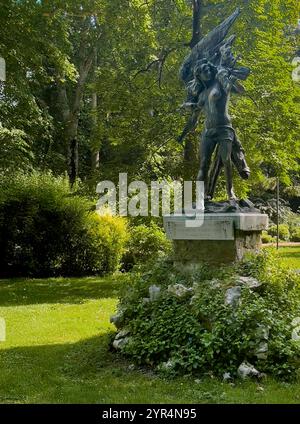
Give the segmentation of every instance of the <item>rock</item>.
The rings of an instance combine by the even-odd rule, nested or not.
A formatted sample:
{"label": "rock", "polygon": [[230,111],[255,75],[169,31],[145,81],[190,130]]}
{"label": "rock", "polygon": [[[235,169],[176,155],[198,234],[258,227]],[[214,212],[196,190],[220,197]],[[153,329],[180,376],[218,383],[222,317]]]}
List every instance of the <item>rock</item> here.
{"label": "rock", "polygon": [[268,343],[264,341],[262,341],[258,346],[254,353],[258,359],[263,359],[261,360],[267,359],[268,353]]}
{"label": "rock", "polygon": [[149,287],[149,290],[150,302],[156,301],[160,296],[160,294],[161,288],[159,286],[153,285]]}
{"label": "rock", "polygon": [[130,364],[128,367],[129,372],[130,371],[134,371],[136,368],[134,364]]}
{"label": "rock", "polygon": [[118,312],[118,313],[110,317],[110,322],[114,324],[117,329],[118,329],[122,326],[124,318],[124,316],[122,312]]}
{"label": "rock", "polygon": [[299,341],[300,339],[300,318],[295,318],[292,322],[293,329],[292,332],[292,340]]}
{"label": "rock", "polygon": [[229,372],[225,372],[223,375],[223,381],[227,382],[232,380],[231,374]]}
{"label": "rock", "polygon": [[252,289],[254,289],[259,287],[263,284],[256,279],[252,277],[247,277],[239,276],[236,281],[236,284],[241,285],[239,286],[246,287]]}
{"label": "rock", "polygon": [[259,378],[261,374],[259,371],[255,369],[255,367],[246,361],[244,361],[238,368],[237,372],[239,377],[243,379],[254,377]]}
{"label": "rock", "polygon": [[[240,207],[243,208],[255,209],[255,205],[248,199],[241,199],[240,201],[239,199],[239,203],[238,201]],[[256,210],[258,210],[257,208]]]}
{"label": "rock", "polygon": [[142,302],[145,304],[150,302],[150,298],[143,298]]}
{"label": "rock", "polygon": [[167,291],[171,294],[175,295],[175,296],[180,298],[184,297],[193,293],[193,289],[192,288],[188,288],[181,284],[176,284],[174,285],[169,285]]}
{"label": "rock", "polygon": [[162,371],[169,371],[173,369],[175,365],[173,361],[170,359],[166,362],[164,362],[159,365],[159,369]]}
{"label": "rock", "polygon": [[256,335],[258,340],[266,340],[266,342],[269,338],[269,328],[264,325],[260,324],[258,324],[256,332]]}
{"label": "rock", "polygon": [[254,356],[255,354],[258,359],[267,359],[268,353],[268,346],[269,332],[269,328],[266,326],[262,324],[258,324],[256,332],[257,344],[257,346],[254,352]]}
{"label": "rock", "polygon": [[225,297],[225,305],[231,306],[234,307],[238,306],[240,302],[241,292],[241,288],[242,287],[238,286],[226,290]]}
{"label": "rock", "polygon": [[193,305],[196,300],[197,300],[197,296],[195,295],[191,297],[190,301],[190,305]]}
{"label": "rock", "polygon": [[259,209],[255,208],[254,204],[247,199],[248,200],[230,201],[220,202],[206,201],[205,204],[205,213],[260,213]]}
{"label": "rock", "polygon": [[130,333],[129,330],[125,329],[122,330],[116,335],[115,340],[118,340],[125,337]]}
{"label": "rock", "polygon": [[122,350],[128,343],[130,339],[129,337],[124,337],[126,338],[123,338],[115,340],[114,339],[113,346],[116,350]]}

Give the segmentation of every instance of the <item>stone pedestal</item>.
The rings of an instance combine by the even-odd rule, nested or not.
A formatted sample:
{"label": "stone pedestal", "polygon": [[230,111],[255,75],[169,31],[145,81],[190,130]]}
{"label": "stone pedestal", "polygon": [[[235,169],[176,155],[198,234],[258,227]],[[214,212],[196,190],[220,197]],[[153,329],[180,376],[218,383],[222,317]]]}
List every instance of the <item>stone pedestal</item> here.
{"label": "stone pedestal", "polygon": [[241,260],[246,252],[251,251],[257,251],[261,246],[261,234],[262,230],[266,229],[268,224],[268,216],[258,213],[197,213],[196,217],[189,214],[177,214],[164,216],[164,226],[168,238],[173,241],[174,247],[174,261],[176,265],[192,267],[197,264],[205,262],[214,265],[219,265],[233,262],[237,260]]}

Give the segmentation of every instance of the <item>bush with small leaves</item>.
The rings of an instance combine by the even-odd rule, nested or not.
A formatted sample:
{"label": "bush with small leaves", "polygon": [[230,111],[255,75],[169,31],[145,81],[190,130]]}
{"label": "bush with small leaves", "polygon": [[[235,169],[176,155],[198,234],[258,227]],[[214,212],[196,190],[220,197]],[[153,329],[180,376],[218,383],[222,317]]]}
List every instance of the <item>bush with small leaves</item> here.
{"label": "bush with small leaves", "polygon": [[293,242],[300,242],[300,227],[297,227],[292,230],[290,241],[291,240]]}
{"label": "bush with small leaves", "polygon": [[[183,272],[173,267],[170,262],[161,261],[147,271],[132,274],[129,284],[124,290],[119,307],[119,312],[122,316],[122,324],[120,330],[126,329],[127,338],[122,349],[123,353],[139,364],[150,366],[161,372],[170,375],[192,373],[199,375],[211,372],[218,376],[229,373],[234,377],[240,364],[247,360],[262,372],[266,372],[287,379],[291,378],[295,375],[300,355],[300,343],[292,339],[293,320],[300,315],[300,276],[293,272],[289,272],[278,265],[278,259],[264,250],[260,254],[250,255],[238,265],[225,267],[221,270],[213,269],[203,266],[192,272]],[[154,285],[158,294],[153,300],[149,294]],[[228,300],[234,292],[236,297],[234,301]],[[245,281],[255,285],[242,285]],[[174,289],[180,287],[182,291]]]}
{"label": "bush with small leaves", "polygon": [[[280,224],[279,227],[279,239],[283,241],[289,241],[290,237],[290,233],[289,228],[287,224]],[[274,225],[269,228],[268,232],[272,237],[276,237],[277,235],[277,227],[278,226]]]}
{"label": "bush with small leaves", "polygon": [[68,181],[64,178],[56,178],[50,174],[34,172],[30,174],[2,175],[0,182],[0,273],[1,277],[10,276],[28,276],[39,277],[61,275],[69,276],[74,275],[83,275],[115,271],[118,267],[123,253],[127,235],[126,223],[121,217],[104,216],[100,217],[94,212],[92,203],[87,199],[70,192]]}
{"label": "bush with small leaves", "polygon": [[268,233],[267,231],[262,231],[261,240],[262,238],[262,243],[264,244],[269,243],[271,243],[277,240],[269,234]]}
{"label": "bush with small leaves", "polygon": [[148,226],[143,224],[131,227],[129,235],[130,234],[127,245],[127,251],[123,258],[123,267],[128,270],[135,265],[144,264],[149,261],[155,260],[164,255],[168,255],[171,250],[171,243],[166,237],[165,232],[157,225],[151,222]]}

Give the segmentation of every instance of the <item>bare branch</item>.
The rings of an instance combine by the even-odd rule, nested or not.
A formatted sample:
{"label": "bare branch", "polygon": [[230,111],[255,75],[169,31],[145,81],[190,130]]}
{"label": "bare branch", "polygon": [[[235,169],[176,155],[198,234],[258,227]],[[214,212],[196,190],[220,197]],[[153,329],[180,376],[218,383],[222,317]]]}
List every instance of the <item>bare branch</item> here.
{"label": "bare branch", "polygon": [[153,66],[158,63],[159,63],[159,59],[156,59],[154,60],[147,65],[147,67],[140,70],[132,77],[135,78],[141,73],[143,73],[148,72],[151,68]]}
{"label": "bare branch", "polygon": [[169,49],[164,52],[162,50],[163,55],[161,55],[159,62],[158,79],[159,88],[161,88],[162,77],[163,69],[165,62],[167,58],[171,53],[177,49],[176,47]]}

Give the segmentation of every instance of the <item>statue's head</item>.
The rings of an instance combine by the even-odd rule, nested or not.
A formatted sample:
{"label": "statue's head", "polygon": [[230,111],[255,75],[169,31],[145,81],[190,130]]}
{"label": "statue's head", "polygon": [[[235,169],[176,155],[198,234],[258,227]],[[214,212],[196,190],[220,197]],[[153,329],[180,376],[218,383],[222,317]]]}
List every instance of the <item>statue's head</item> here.
{"label": "statue's head", "polygon": [[230,66],[234,65],[235,61],[235,59],[231,51],[231,45],[229,44],[225,44],[220,47],[221,63],[221,64],[226,66]]}
{"label": "statue's head", "polygon": [[194,78],[201,81],[206,82],[210,81],[212,80],[214,76],[214,72],[213,65],[206,59],[201,59],[195,64],[194,71]]}

